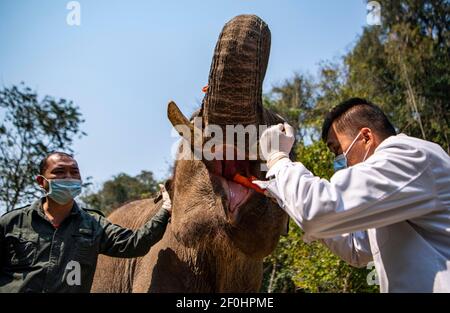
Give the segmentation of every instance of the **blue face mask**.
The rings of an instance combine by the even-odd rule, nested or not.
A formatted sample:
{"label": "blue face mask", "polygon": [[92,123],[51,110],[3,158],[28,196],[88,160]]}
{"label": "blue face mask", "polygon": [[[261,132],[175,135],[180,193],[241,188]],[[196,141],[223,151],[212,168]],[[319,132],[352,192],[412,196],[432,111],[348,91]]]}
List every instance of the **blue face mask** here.
{"label": "blue face mask", "polygon": [[[357,136],[355,137],[353,141],[344,153],[337,156],[336,157],[334,160],[333,165],[335,173],[336,172],[342,169],[344,169],[348,167],[347,160],[347,156],[351,149],[361,133],[359,132]],[[363,161],[364,162],[370,149],[370,146],[368,150],[367,150],[365,155]]]}
{"label": "blue face mask", "polygon": [[345,155],[343,154],[341,154],[335,157],[333,164],[334,170],[336,172],[342,169],[348,168],[347,167],[347,159]]}
{"label": "blue face mask", "polygon": [[49,185],[49,191],[45,194],[56,202],[60,204],[65,204],[73,200],[77,196],[81,193],[82,189],[82,181],[78,179],[52,179],[48,180],[42,176],[45,180],[46,179]]}

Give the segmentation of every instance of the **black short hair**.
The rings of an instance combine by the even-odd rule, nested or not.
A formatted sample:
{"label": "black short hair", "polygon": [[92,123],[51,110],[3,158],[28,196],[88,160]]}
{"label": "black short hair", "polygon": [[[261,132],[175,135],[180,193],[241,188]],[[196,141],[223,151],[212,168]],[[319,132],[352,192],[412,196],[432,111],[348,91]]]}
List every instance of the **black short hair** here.
{"label": "black short hair", "polygon": [[382,136],[386,138],[392,135],[396,135],[396,130],[382,110],[376,105],[362,98],[351,98],[339,104],[327,113],[322,128],[322,140],[327,142],[329,130],[334,121],[337,131],[346,133],[350,136],[356,136],[360,129],[364,127],[368,127],[375,131]]}
{"label": "black short hair", "polygon": [[62,157],[68,157],[73,159],[73,155],[69,154],[69,153],[57,151],[53,151],[53,152],[48,153],[41,161],[39,164],[39,173],[40,175],[44,175],[44,173],[46,170],[48,166],[47,164],[47,160],[52,156],[54,155],[58,155]]}

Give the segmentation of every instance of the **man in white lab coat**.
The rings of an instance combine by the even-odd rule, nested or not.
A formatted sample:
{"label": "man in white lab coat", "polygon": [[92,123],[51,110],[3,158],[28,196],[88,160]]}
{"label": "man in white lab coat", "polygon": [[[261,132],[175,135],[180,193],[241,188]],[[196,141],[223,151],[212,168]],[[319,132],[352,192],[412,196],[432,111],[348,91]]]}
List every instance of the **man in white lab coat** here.
{"label": "man in white lab coat", "polygon": [[260,146],[266,158],[269,169],[266,177],[269,181],[255,181],[261,187],[266,188],[268,194],[276,199],[280,205],[304,231],[306,241],[321,240],[334,253],[351,265],[361,267],[373,259],[379,280],[381,292],[450,292],[450,157],[440,146],[434,143],[402,134],[396,135],[396,131],[380,108],[363,99],[353,98],[342,103],[329,112],[323,125],[322,138],[336,156],[334,164],[336,172],[329,181],[315,176],[299,162],[292,162],[288,156],[294,142],[293,128],[286,123],[270,127],[261,135]]}

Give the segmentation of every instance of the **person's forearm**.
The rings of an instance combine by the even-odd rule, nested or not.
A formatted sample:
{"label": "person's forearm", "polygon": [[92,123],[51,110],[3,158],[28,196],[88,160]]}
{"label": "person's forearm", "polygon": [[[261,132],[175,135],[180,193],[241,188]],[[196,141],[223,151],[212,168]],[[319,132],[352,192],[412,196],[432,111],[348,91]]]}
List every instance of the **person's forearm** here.
{"label": "person's forearm", "polygon": [[154,244],[156,244],[163,236],[165,232],[170,216],[170,215],[167,209],[161,208],[155,216],[141,228],[136,231],[136,235],[134,239],[132,254],[141,256],[146,254]]}
{"label": "person's forearm", "polygon": [[[275,197],[281,206],[305,232],[310,231],[309,227],[317,217],[328,213],[337,211],[339,204],[339,196],[332,186],[329,186],[329,182],[322,180],[314,175],[299,162],[293,162],[288,159],[281,159],[268,171],[267,176],[272,178],[266,189]],[[324,195],[317,197],[319,193],[326,193]]]}
{"label": "person's forearm", "polygon": [[349,264],[355,267],[363,267],[367,265],[373,258],[370,247],[368,236],[366,231],[362,231],[364,232],[359,232],[341,235],[330,238],[320,240],[332,253],[336,255],[344,261]]}
{"label": "person's forearm", "polygon": [[[371,165],[365,164],[357,165],[337,173],[328,181],[315,176],[300,163],[282,159],[270,169],[267,176],[274,175],[267,187],[268,191],[277,198],[282,207],[296,222],[305,232],[306,238],[311,239],[328,238],[348,233],[386,226],[397,222],[426,214],[436,209],[434,202],[433,177],[424,171],[417,173],[413,176],[406,172],[397,172],[393,181],[391,177],[397,166],[397,161],[386,158],[388,161],[379,161]],[[422,203],[421,209],[410,210],[411,204]]]}
{"label": "person's forearm", "polygon": [[109,225],[106,231],[106,247],[103,252],[105,255],[120,257],[138,257],[147,254],[151,247],[159,241],[163,236],[167,226],[170,215],[167,209],[161,208],[146,224],[137,230],[133,231],[122,228],[116,225]]}

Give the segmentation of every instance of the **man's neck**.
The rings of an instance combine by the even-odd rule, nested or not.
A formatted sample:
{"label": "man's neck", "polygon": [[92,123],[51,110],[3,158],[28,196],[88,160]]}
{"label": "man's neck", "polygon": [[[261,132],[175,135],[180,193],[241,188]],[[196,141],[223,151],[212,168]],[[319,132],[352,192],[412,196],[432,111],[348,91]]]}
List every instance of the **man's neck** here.
{"label": "man's neck", "polygon": [[62,205],[52,200],[51,198],[47,197],[45,202],[43,204],[43,210],[45,214],[50,221],[54,226],[59,226],[70,213],[74,204],[74,203],[73,199],[71,202]]}

